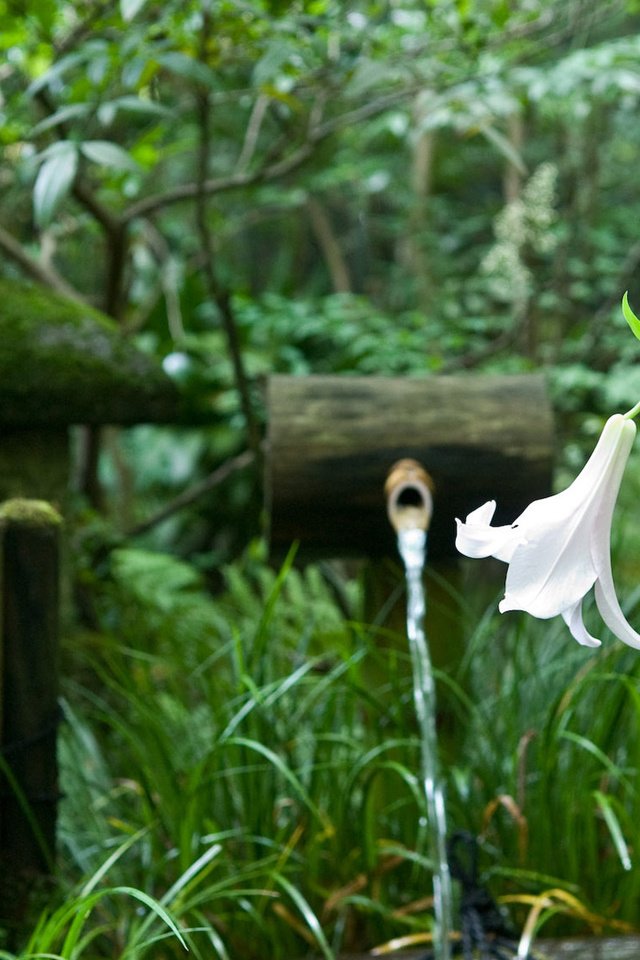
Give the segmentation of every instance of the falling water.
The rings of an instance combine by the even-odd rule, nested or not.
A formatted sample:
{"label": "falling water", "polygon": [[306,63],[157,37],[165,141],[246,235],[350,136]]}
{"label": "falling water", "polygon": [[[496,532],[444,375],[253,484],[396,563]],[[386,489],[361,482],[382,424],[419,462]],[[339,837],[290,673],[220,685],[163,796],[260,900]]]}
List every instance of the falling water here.
{"label": "falling water", "polygon": [[422,577],[426,555],[427,532],[415,526],[398,530],[398,549],[405,567],[407,586],[407,629],[412,665],[414,700],[420,735],[421,753],[421,778],[425,795],[427,811],[430,854],[433,864],[433,887],[436,928],[434,934],[434,960],[449,960],[451,955],[450,944],[452,904],[451,881],[446,852],[446,820],[443,790],[439,772],[435,711],[435,688],[430,657],[423,625],[425,613],[425,596]]}
{"label": "falling water", "polygon": [[424,627],[426,607],[423,577],[427,548],[427,535],[432,509],[430,479],[420,464],[412,460],[403,460],[395,464],[388,476],[385,488],[389,518],[397,534],[398,549],[404,563],[407,589],[407,629],[412,667],[414,700],[420,739],[420,774],[426,803],[429,852],[433,867],[433,882],[435,925],[433,945],[435,960],[451,960],[452,888],[446,848],[446,821],[443,789],[439,772],[436,724],[436,703],[434,679]]}

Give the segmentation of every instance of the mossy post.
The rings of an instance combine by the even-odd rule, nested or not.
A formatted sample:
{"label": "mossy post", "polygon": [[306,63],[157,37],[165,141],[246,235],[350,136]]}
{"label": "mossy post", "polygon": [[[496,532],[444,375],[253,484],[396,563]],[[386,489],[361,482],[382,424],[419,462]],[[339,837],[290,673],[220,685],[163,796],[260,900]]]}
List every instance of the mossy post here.
{"label": "mossy post", "polygon": [[44,501],[15,499],[0,505],[0,918],[18,922],[24,913],[25,900],[37,879],[54,871],[57,801],[58,794],[56,749],[58,710],[58,633],[60,516]]}
{"label": "mossy post", "polygon": [[[95,436],[100,427],[190,421],[191,413],[176,387],[157,359],[137,348],[119,327],[99,312],[43,289],[0,277],[0,500],[26,496],[64,505],[69,489],[70,443],[74,443],[74,487],[98,503],[100,494],[95,485]],[[69,435],[70,428],[78,428],[72,440]]]}

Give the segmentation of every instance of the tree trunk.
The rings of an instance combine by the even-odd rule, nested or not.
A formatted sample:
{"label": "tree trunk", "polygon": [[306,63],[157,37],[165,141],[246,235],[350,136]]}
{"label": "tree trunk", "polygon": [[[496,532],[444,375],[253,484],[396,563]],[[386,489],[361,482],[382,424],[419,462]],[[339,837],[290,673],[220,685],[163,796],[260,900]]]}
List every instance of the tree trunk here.
{"label": "tree trunk", "polygon": [[314,235],[322,252],[331,280],[333,291],[337,293],[348,293],[352,291],[352,286],[348,267],[326,210],[317,198],[312,195],[308,195],[306,205]]}
{"label": "tree trunk", "polygon": [[420,125],[423,121],[425,109],[421,97],[417,97],[414,111],[414,121],[418,129],[412,153],[410,176],[413,198],[412,208],[409,215],[407,253],[410,268],[415,280],[419,306],[426,310],[429,306],[431,289],[429,260],[425,248],[425,235],[427,230],[429,201],[432,187],[434,154],[436,138],[434,130],[420,130]]}
{"label": "tree trunk", "polygon": [[[505,203],[509,203],[518,199],[521,193],[523,176],[521,168],[507,159],[503,177],[503,188]],[[520,155],[524,144],[525,130],[523,115],[519,112],[511,114],[507,121],[507,137],[512,148]]]}

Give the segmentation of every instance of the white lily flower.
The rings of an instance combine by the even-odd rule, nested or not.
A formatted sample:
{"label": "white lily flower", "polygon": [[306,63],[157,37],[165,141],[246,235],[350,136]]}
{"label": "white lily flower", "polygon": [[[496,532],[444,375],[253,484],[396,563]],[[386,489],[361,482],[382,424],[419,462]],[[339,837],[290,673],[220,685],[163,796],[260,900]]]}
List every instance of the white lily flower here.
{"label": "white lily flower", "polygon": [[456,548],[468,557],[495,557],[508,563],[504,598],[499,605],[500,611],[522,610],[544,620],[561,614],[576,641],[595,648],[601,642],[586,631],[582,615],[582,602],[591,587],[595,587],[596,604],[604,622],[619,639],[630,646],[640,649],[640,637],[627,622],[616,598],[611,567],[610,540],[612,516],[622,477],[637,430],[630,412],[626,415],[616,414],[609,419],[590,458],[581,472],[567,489],[555,495],[531,503],[511,526],[490,526],[496,505],[492,500],[469,514],[465,522],[457,521]]}

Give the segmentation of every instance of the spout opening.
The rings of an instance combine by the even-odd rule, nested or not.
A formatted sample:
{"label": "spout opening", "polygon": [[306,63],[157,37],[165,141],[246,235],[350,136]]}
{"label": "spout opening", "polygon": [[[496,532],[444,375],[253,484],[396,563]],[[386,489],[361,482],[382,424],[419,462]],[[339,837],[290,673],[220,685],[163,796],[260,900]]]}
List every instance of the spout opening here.
{"label": "spout opening", "polygon": [[433,483],[429,475],[416,460],[404,459],[395,463],[389,472],[385,486],[385,493],[387,501],[387,511],[390,522],[398,534],[401,530],[413,529],[428,530],[433,509],[433,500],[432,493]]}
{"label": "spout opening", "polygon": [[413,485],[409,484],[403,488],[400,488],[395,501],[397,506],[401,508],[416,507],[421,507],[424,502],[424,497],[422,491],[418,489]]}

